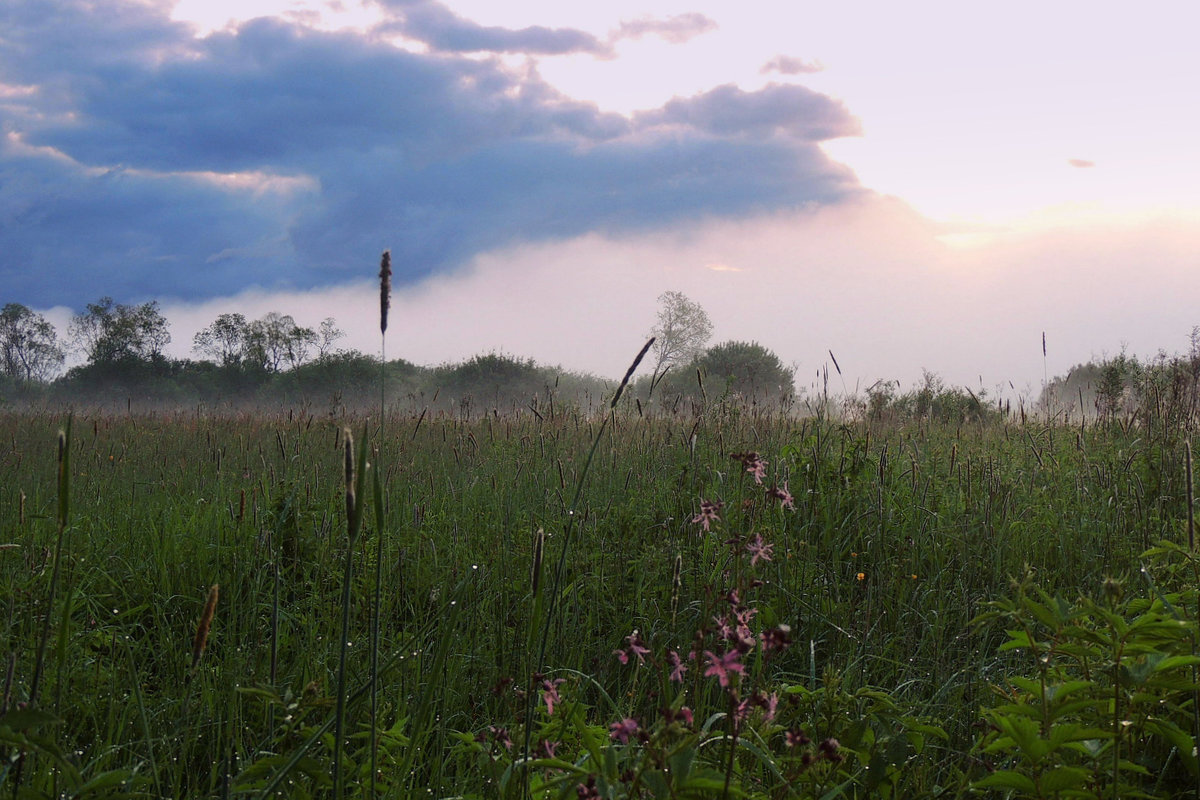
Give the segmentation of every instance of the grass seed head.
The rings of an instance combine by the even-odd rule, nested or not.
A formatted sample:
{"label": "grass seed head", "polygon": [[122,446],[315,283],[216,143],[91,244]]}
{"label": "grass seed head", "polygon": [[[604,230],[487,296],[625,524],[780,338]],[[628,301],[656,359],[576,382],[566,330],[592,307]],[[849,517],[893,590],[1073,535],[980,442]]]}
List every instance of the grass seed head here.
{"label": "grass seed head", "polygon": [[353,437],[350,430],[346,428],[344,432],[345,474],[345,496],[347,520],[353,520],[356,509],[356,496],[355,492],[356,472]]}
{"label": "grass seed head", "polygon": [[193,642],[191,666],[193,670],[198,664],[206,646],[217,604],[219,592],[219,584],[213,584],[210,588],[205,606],[199,621]]}
{"label": "grass seed head", "polygon": [[381,334],[385,334],[388,326],[388,315],[390,307],[391,283],[392,270],[391,266],[390,251],[385,250],[382,255],[379,277],[380,281],[380,324]]}

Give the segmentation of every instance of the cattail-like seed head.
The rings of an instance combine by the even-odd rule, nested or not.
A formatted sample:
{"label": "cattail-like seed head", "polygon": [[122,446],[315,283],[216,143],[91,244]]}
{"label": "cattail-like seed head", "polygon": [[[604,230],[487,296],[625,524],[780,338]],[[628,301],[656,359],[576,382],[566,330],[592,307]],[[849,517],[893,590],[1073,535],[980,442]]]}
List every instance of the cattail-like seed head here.
{"label": "cattail-like seed head", "polygon": [[381,334],[385,334],[388,326],[388,313],[390,308],[391,280],[392,273],[390,251],[385,250],[382,255],[379,277],[380,281],[380,324]]}
{"label": "cattail-like seed head", "polygon": [[677,613],[680,596],[682,580],[682,554],[677,554],[674,561],[672,580],[670,604],[672,621],[674,622]]}
{"label": "cattail-like seed head", "polygon": [[532,574],[531,582],[532,586],[532,594],[536,597],[539,590],[544,553],[545,537],[544,529],[539,527],[535,535],[533,551]]}
{"label": "cattail-like seed head", "polygon": [[352,521],[355,515],[356,507],[356,496],[355,492],[356,472],[353,436],[348,428],[344,431],[345,475],[345,497],[347,518],[348,522]]}
{"label": "cattail-like seed head", "polygon": [[614,395],[610,403],[610,410],[615,408],[624,390],[633,374],[657,338],[652,336],[645,344],[639,352],[627,370]]}
{"label": "cattail-like seed head", "polygon": [[198,625],[193,642],[191,667],[195,669],[205,649],[214,616],[219,594],[219,584],[214,584],[210,588],[205,606]]}

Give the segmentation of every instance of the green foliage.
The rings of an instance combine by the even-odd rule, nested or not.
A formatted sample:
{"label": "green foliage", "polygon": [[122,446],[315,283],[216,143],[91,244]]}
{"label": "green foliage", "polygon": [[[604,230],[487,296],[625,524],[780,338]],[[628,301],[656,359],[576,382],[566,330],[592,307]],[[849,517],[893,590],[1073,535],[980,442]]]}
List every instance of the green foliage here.
{"label": "green foliage", "polygon": [[[13,653],[10,714],[30,698],[39,642],[47,635],[37,710],[54,718],[28,727],[0,724],[6,756],[24,755],[23,796],[110,791],[168,796],[317,796],[330,790],[336,699],[344,697],[344,796],[378,796],[577,797],[580,785],[603,796],[721,796],[776,797],[954,797],[1089,793],[1177,796],[1193,791],[1195,556],[1167,543],[1143,557],[1149,542],[1186,538],[1182,457],[1161,438],[1111,425],[1067,430],[986,420],[975,426],[883,419],[842,424],[754,413],[715,401],[685,420],[620,406],[602,419],[554,399],[487,416],[427,411],[419,396],[413,412],[371,417],[370,483],[379,485],[352,549],[346,538],[341,428],[363,421],[296,408],[274,416],[196,411],[168,416],[81,414],[75,420],[68,470],[71,499],[55,602],[46,613],[61,514],[54,436],[62,420],[43,414],[0,413],[0,530],[0,652]],[[339,363],[369,386],[379,362],[345,356],[275,375],[334,381]],[[192,639],[209,585],[222,587],[207,649],[192,670]],[[737,650],[731,634],[747,647],[723,687],[713,661]],[[762,635],[785,627],[792,645],[765,655]],[[398,364],[394,378],[430,388],[419,368]],[[556,563],[568,525],[572,539],[559,579]],[[541,620],[549,620],[544,657],[536,657]],[[223,368],[210,363],[194,373],[216,381]],[[1030,565],[1039,583],[1009,584]],[[562,695],[551,715],[544,680]],[[337,678],[342,642],[348,642],[342,687]],[[672,681],[673,653],[688,670]],[[1100,589],[1111,574],[1136,577]]]}
{"label": "green foliage", "polygon": [[784,366],[776,354],[756,342],[727,341],[707,349],[691,362],[670,374],[663,380],[661,392],[666,397],[677,396],[715,400],[725,397],[752,403],[773,401],[777,403],[791,396],[794,392],[793,371]]}
{"label": "green foliage", "polygon": [[995,601],[979,623],[996,622],[1006,627],[1007,641],[998,649],[1022,656],[1015,666],[1031,671],[1007,676],[996,693],[1003,702],[984,711],[988,731],[977,745],[989,773],[972,784],[977,788],[1007,790],[1017,797],[1150,797],[1196,789],[1200,776],[1195,749],[1196,666],[1197,622],[1182,618],[1183,598],[1178,594],[1159,594],[1151,584],[1149,597],[1132,597],[1121,580],[1106,579],[1099,598],[1068,602],[1037,587],[1028,573],[1010,600]]}
{"label": "green foliage", "polygon": [[15,382],[46,381],[60,368],[65,359],[65,352],[59,341],[54,328],[45,318],[19,303],[8,303],[0,311],[0,375]]}
{"label": "green foliage", "polygon": [[79,349],[83,351],[91,365],[112,365],[138,361],[156,361],[162,359],[163,350],[171,339],[166,318],[160,312],[156,300],[136,306],[117,304],[111,297],[104,297],[96,303],[88,304],[86,312],[75,316],[71,324],[71,335]]}

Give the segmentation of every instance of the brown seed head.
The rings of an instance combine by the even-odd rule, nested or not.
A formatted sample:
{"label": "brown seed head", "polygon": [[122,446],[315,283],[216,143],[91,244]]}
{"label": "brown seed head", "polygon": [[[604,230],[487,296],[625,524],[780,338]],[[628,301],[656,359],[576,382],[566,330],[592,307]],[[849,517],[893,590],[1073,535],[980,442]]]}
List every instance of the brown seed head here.
{"label": "brown seed head", "polygon": [[192,655],[192,669],[196,667],[205,649],[214,616],[219,594],[219,584],[214,584],[210,588],[205,606],[198,625],[193,642]]}
{"label": "brown seed head", "polygon": [[390,307],[391,283],[392,270],[391,266],[390,251],[385,250],[382,255],[379,277],[380,281],[380,324],[381,334],[385,334],[388,326],[388,314]]}

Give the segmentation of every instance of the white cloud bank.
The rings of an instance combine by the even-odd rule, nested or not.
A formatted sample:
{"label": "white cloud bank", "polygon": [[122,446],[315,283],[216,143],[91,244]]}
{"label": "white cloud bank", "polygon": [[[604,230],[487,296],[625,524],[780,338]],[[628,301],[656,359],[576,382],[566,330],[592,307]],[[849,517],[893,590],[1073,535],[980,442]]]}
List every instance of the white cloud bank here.
{"label": "white cloud bank", "polygon": [[[649,234],[614,236],[591,234],[558,242],[511,246],[476,257],[468,269],[398,289],[392,301],[387,353],[422,364],[458,361],[480,352],[499,351],[612,377],[620,376],[654,321],[657,295],[666,290],[681,290],[706,308],[715,323],[714,342],[729,339],[758,340],[798,367],[797,385],[807,387],[833,350],[852,390],[880,378],[914,384],[926,368],[957,384],[1036,390],[1046,369],[1052,377],[1093,356],[1127,349],[1138,356],[1183,349],[1192,326],[1200,322],[1193,298],[1200,296],[1200,232],[1192,219],[1166,214],[1118,224],[1088,216],[1051,228],[954,232],[921,217],[897,200],[877,197],[838,206],[765,216],[742,222],[710,220]],[[174,352],[185,355],[193,334],[221,313],[235,310],[253,318],[277,309],[310,326],[331,315],[349,335],[340,344],[374,354],[379,352],[377,254],[363,254],[363,282],[331,289],[279,294],[254,291],[200,304],[163,306],[175,332]],[[1046,364],[1040,352],[1043,330],[1049,344]]]}

